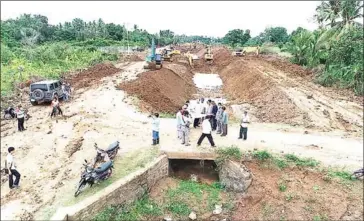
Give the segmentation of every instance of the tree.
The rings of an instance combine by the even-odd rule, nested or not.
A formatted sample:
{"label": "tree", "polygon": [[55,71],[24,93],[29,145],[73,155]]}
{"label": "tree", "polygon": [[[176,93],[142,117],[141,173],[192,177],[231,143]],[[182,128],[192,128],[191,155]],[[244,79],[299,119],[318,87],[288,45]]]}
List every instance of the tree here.
{"label": "tree", "polygon": [[264,32],[264,36],[265,40],[270,41],[268,42],[279,43],[283,43],[287,42],[289,37],[287,33],[287,29],[283,27],[269,27],[271,28],[266,28]]}
{"label": "tree", "polygon": [[244,33],[244,30],[240,29],[236,29],[229,31],[224,37],[224,39],[225,43],[226,43],[232,46],[232,47],[236,47],[238,45],[242,46],[243,45],[250,39],[250,30],[246,30]]}

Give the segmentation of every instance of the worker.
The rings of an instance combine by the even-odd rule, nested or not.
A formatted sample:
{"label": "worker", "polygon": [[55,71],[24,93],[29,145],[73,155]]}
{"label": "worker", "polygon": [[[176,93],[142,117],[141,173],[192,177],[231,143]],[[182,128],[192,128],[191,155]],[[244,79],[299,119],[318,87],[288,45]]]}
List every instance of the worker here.
{"label": "worker", "polygon": [[190,127],[191,121],[191,117],[188,111],[187,110],[183,112],[182,116],[181,129],[182,139],[181,144],[186,146],[190,146],[189,141]]}
{"label": "worker", "polygon": [[246,140],[247,138],[248,125],[250,122],[249,116],[247,112],[248,111],[244,111],[244,113],[243,117],[241,121],[239,137],[238,139],[242,139]]}
{"label": "worker", "polygon": [[221,123],[222,127],[222,135],[220,136],[225,136],[227,135],[228,125],[228,113],[226,112],[226,108],[224,105],[222,108],[222,119]]}
{"label": "worker", "polygon": [[217,129],[217,134],[221,134],[222,132],[222,122],[223,112],[222,105],[219,101],[218,106],[218,110],[216,115]]}
{"label": "worker", "polygon": [[215,147],[215,144],[213,140],[212,133],[212,129],[210,121],[211,115],[207,115],[204,120],[202,124],[202,133],[197,143],[197,146],[200,146],[205,137],[207,137],[210,143],[211,147]]}
{"label": "worker", "polygon": [[181,130],[182,114],[183,108],[181,107],[176,114],[177,130],[177,135],[178,139],[181,139]]}

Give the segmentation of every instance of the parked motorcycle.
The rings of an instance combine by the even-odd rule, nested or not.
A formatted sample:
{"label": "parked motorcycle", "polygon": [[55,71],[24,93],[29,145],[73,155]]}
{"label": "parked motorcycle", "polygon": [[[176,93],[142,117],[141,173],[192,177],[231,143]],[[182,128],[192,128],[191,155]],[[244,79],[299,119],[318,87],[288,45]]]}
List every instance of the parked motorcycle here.
{"label": "parked motorcycle", "polygon": [[120,149],[119,145],[119,141],[117,141],[109,145],[109,147],[105,150],[102,149],[98,147],[97,143],[94,144],[94,146],[97,151],[96,158],[95,156],[93,165],[95,168],[96,163],[106,161],[113,160],[117,154],[119,149]]}
{"label": "parked motorcycle", "polygon": [[363,168],[361,169],[360,169],[354,172],[351,177],[353,178],[351,179],[355,179],[356,178],[357,179],[364,176],[364,168]]}
{"label": "parked motorcycle", "polygon": [[91,166],[89,166],[87,161],[85,159],[86,164],[83,164],[85,168],[85,171],[81,174],[81,178],[77,186],[77,189],[74,195],[76,197],[85,189],[88,184],[91,188],[93,186],[92,185],[99,182],[100,181],[108,179],[111,176],[112,172],[113,165],[113,161],[109,161],[104,163],[99,166],[101,167],[94,168]]}

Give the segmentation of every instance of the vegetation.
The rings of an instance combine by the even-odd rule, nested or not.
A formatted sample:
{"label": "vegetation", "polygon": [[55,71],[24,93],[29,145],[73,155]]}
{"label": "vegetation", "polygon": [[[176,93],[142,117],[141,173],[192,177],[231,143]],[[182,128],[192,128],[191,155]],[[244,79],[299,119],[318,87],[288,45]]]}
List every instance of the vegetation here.
{"label": "vegetation", "polygon": [[205,36],[197,36],[175,35],[171,30],[162,30],[155,34],[151,34],[135,25],[132,30],[129,30],[123,25],[111,23],[106,23],[101,19],[90,22],[86,22],[79,18],[75,18],[70,22],[66,22],[62,24],[54,25],[49,24],[47,17],[40,15],[35,15],[25,14],[15,19],[9,19],[1,22],[1,92],[2,96],[9,94],[17,83],[27,80],[32,76],[47,78],[57,78],[62,74],[73,70],[87,67],[106,60],[112,61],[117,60],[117,55],[109,52],[113,50],[102,50],[102,47],[128,46],[135,47],[146,47],[150,45],[152,38],[156,38],[156,43],[161,46],[169,44],[199,41],[204,43],[219,42],[219,39]]}
{"label": "vegetation", "polygon": [[215,162],[219,168],[226,160],[234,160],[239,161],[242,157],[242,153],[238,147],[236,146],[232,146],[230,147],[218,148],[216,151],[217,155],[218,155],[216,159],[215,158]]}
{"label": "vegetation", "polygon": [[190,181],[176,180],[178,183],[177,187],[169,189],[162,194],[162,199],[151,199],[146,195],[129,205],[118,207],[109,207],[97,215],[94,219],[95,220],[156,220],[164,218],[163,215],[170,214],[175,218],[186,220],[192,211],[192,207],[196,213],[201,215],[205,213],[211,213],[215,206],[215,205],[222,204],[224,209],[231,210],[232,208],[228,201],[232,199],[224,199],[221,194],[226,194],[219,184],[208,185]]}
{"label": "vegetation", "polygon": [[[325,86],[336,86],[344,88],[351,88],[357,95],[364,95],[364,87],[363,83],[364,75],[364,70],[363,65],[364,61],[363,54],[364,46],[363,23],[357,22],[362,20],[363,16],[363,1],[342,1],[335,0],[331,1],[322,1],[320,5],[316,8],[315,20],[319,25],[319,29],[312,31],[299,27],[289,35],[284,27],[273,27],[267,28],[257,36],[250,38],[250,34],[249,30],[244,31],[239,29],[232,30],[224,37],[223,42],[233,47],[250,46],[262,46],[261,53],[277,53],[286,52],[291,53],[291,62],[310,68],[317,68],[319,70],[315,81]],[[270,44],[276,45],[280,50],[276,50]],[[288,57],[286,53],[282,55]]]}

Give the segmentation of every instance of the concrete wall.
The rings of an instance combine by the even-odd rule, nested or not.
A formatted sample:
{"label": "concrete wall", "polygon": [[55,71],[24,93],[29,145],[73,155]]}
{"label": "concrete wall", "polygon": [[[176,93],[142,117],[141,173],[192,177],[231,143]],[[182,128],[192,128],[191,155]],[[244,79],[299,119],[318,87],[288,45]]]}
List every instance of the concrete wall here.
{"label": "concrete wall", "polygon": [[127,204],[132,202],[141,197],[144,193],[152,188],[158,180],[167,176],[168,176],[168,171],[169,163],[166,155],[162,155],[157,159],[149,164],[144,168],[137,171],[117,181],[96,194],[84,200],[73,206],[69,207],[60,208],[50,220],[90,220],[97,214],[110,205]]}

